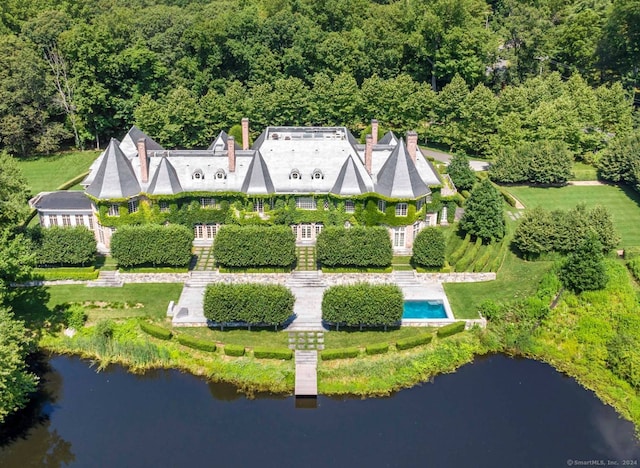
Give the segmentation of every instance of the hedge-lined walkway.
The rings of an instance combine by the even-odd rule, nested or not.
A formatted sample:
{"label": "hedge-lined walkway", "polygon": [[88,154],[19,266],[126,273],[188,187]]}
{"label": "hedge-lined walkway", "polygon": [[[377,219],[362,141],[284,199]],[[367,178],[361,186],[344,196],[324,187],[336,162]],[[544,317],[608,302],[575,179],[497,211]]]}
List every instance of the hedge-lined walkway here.
{"label": "hedge-lined walkway", "polygon": [[314,246],[296,246],[296,253],[297,261],[296,270],[303,271],[311,271],[317,269],[316,258],[316,250]]}
{"label": "hedge-lined walkway", "polygon": [[197,256],[197,261],[194,270],[197,271],[205,271],[214,270],[215,266],[213,254],[213,250],[212,246],[194,247],[193,253]]}

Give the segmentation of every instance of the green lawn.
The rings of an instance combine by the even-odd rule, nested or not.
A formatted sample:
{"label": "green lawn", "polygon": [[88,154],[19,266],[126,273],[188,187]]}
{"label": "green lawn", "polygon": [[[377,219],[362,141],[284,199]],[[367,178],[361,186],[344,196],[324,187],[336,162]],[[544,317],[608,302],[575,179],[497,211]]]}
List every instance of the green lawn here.
{"label": "green lawn", "polygon": [[586,164],[582,162],[574,162],[573,168],[572,170],[574,174],[572,180],[585,181],[598,180],[597,173],[597,169],[590,165]]}
{"label": "green lawn", "polygon": [[[51,191],[55,189],[65,182],[80,174],[87,171],[90,165],[100,153],[99,151],[85,151],[81,152],[69,152],[59,153],[48,156],[42,156],[18,161],[31,190],[32,194],[36,194],[42,191]],[[73,189],[82,188],[79,186],[74,186]]]}
{"label": "green lawn", "polygon": [[393,343],[400,339],[407,338],[434,330],[427,327],[403,327],[396,329],[390,329],[387,331],[351,331],[332,331],[324,333],[326,349],[330,349],[352,347],[364,347],[371,344],[388,343]]}
{"label": "green lawn", "polygon": [[496,302],[508,301],[529,296],[534,293],[542,276],[551,266],[553,262],[528,262],[520,259],[511,252],[508,252],[503,265],[499,271],[495,281],[475,283],[445,283],[444,288],[456,318],[465,319],[471,319],[478,318],[478,307],[484,300],[492,300]]}
{"label": "green lawn", "polygon": [[640,246],[640,194],[625,186],[605,185],[597,186],[568,186],[556,188],[525,187],[521,186],[507,188],[528,208],[540,206],[550,209],[570,209],[582,202],[591,207],[598,204],[608,207],[612,215],[614,223],[621,237],[620,247],[625,248],[633,246]]}
{"label": "green lawn", "polygon": [[205,327],[187,327],[176,330],[180,334],[185,334],[205,340],[228,344],[240,345],[251,348],[257,347],[274,348],[286,348],[288,345],[289,334],[280,330],[276,331],[272,329],[268,330],[255,330],[250,331],[246,329],[230,329],[223,331],[216,329],[209,329]]}
{"label": "green lawn", "polygon": [[90,288],[84,285],[71,285],[49,286],[41,288],[31,288],[22,290],[24,293],[15,308],[17,316],[25,321],[30,327],[41,327],[47,322],[55,323],[60,317],[54,317],[51,312],[56,305],[68,302],[93,303],[92,307],[86,309],[90,322],[103,317],[114,318],[123,318],[137,316],[147,316],[159,319],[165,318],[167,306],[171,300],[178,301],[183,285],[179,283],[127,284],[120,288]]}

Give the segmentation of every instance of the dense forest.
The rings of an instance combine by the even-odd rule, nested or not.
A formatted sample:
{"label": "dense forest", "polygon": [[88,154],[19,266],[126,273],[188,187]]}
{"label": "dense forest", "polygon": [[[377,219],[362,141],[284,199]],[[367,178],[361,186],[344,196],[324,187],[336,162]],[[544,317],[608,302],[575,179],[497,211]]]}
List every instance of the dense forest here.
{"label": "dense forest", "polygon": [[492,155],[500,147],[538,140],[559,140],[576,156],[588,160],[616,136],[630,133],[634,126],[634,100],[640,57],[640,1],[634,0],[161,0],[3,0],[0,4],[0,146],[18,157],[49,153],[68,146],[89,147],[106,143],[108,137],[120,137],[134,122],[168,148],[206,146],[217,132],[231,129],[244,116],[250,117],[253,133],[268,125],[346,125],[359,135],[371,118],[377,118],[384,128],[401,132],[415,128],[423,141],[436,142],[471,154]]}

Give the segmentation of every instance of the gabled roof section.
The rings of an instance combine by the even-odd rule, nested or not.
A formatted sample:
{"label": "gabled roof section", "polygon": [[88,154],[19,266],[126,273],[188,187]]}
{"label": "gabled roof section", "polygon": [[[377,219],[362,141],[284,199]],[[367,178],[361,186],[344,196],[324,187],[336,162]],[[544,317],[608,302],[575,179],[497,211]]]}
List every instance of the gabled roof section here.
{"label": "gabled roof section", "polygon": [[359,195],[367,192],[366,185],[356,166],[352,156],[350,155],[344,162],[334,185],[330,192],[339,195]]}
{"label": "gabled roof section", "polygon": [[157,169],[154,174],[150,184],[147,190],[147,193],[155,195],[172,195],[183,191],[176,170],[166,157],[162,157]]}
{"label": "gabled roof section", "polygon": [[120,148],[125,155],[129,158],[131,158],[137,155],[137,142],[142,138],[146,138],[146,147],[147,151],[162,151],[165,149],[134,125],[130,129],[120,144]]}
{"label": "gabled roof section", "polygon": [[247,171],[247,174],[242,185],[241,191],[247,194],[270,194],[275,192],[275,190],[266,164],[262,156],[259,151],[256,151]]}
{"label": "gabled roof section", "polygon": [[347,128],[347,139],[352,146],[356,147],[361,144],[359,142],[351,132]]}
{"label": "gabled roof section", "polygon": [[390,131],[389,131],[376,143],[383,145],[396,145],[398,142],[398,138]]}
{"label": "gabled roof section", "polygon": [[259,150],[263,143],[265,139],[267,134],[266,128],[254,142],[251,147],[251,149],[258,150]]}
{"label": "gabled roof section", "polygon": [[140,186],[137,180],[130,162],[121,150],[119,141],[112,138],[106,150],[93,180],[86,190],[88,194],[100,199],[107,199],[126,198],[131,197],[140,193]]}
{"label": "gabled roof section", "polygon": [[[229,135],[222,130],[208,148],[208,150],[228,150],[228,137]],[[242,149],[241,145],[236,141],[234,145],[236,150]]]}
{"label": "gabled roof section", "polygon": [[377,175],[376,192],[391,198],[400,198],[415,199],[430,193],[430,190],[419,174],[415,164],[411,158],[406,148],[403,140],[399,140],[398,144],[383,165]]}

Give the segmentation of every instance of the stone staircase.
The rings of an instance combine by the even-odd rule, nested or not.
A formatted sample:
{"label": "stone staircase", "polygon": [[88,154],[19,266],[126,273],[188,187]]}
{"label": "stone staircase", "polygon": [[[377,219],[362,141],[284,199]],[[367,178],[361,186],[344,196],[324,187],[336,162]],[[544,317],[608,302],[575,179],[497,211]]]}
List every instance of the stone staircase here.
{"label": "stone staircase", "polygon": [[[299,352],[312,352],[315,356],[316,350],[320,350],[324,349],[324,332],[312,331],[289,331],[289,349],[295,350],[297,356]],[[317,354],[315,357],[317,363]],[[301,356],[305,356],[305,354],[301,354]]]}
{"label": "stone staircase", "polygon": [[295,270],[297,271],[293,271],[286,283],[287,286],[295,288],[316,287],[326,287],[326,283],[322,277],[321,272],[317,270],[305,271],[299,271]]}
{"label": "stone staircase", "polygon": [[119,277],[119,272],[115,270],[109,271],[101,271],[97,280],[87,282],[87,287],[121,287],[124,285],[124,281]]}
{"label": "stone staircase", "polygon": [[205,271],[192,271],[189,278],[185,284],[185,287],[196,287],[205,288],[209,284],[215,281],[219,274],[217,271],[207,270]]}
{"label": "stone staircase", "polygon": [[417,279],[415,275],[415,271],[411,270],[412,271],[405,271],[399,270],[397,271],[393,271],[392,276],[394,283],[401,287],[405,286],[414,287],[422,285]]}

